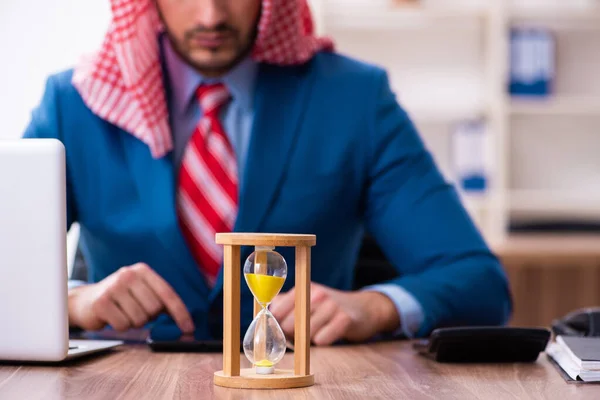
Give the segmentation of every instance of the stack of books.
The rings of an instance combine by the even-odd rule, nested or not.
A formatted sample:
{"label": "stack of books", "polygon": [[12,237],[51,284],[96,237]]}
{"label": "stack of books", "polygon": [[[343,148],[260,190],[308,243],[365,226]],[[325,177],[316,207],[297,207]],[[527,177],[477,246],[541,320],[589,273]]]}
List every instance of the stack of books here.
{"label": "stack of books", "polygon": [[454,174],[456,180],[460,188],[463,192],[476,193],[481,193],[485,192],[488,186],[488,177],[491,171],[492,165],[492,146],[490,132],[484,120],[472,120],[459,122],[455,127],[452,138],[452,158]]}
{"label": "stack of books", "polygon": [[600,382],[600,337],[556,336],[556,342],[550,344],[546,351],[549,357],[573,380],[588,382]]}

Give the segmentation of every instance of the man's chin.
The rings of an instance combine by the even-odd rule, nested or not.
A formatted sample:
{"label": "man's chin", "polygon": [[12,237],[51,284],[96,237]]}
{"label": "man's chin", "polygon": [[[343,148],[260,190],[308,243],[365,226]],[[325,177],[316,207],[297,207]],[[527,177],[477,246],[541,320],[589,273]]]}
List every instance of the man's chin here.
{"label": "man's chin", "polygon": [[225,73],[236,65],[240,60],[239,55],[231,53],[229,54],[206,54],[207,52],[203,51],[202,54],[197,53],[192,55],[190,59],[192,66],[200,72],[208,74],[214,74]]}

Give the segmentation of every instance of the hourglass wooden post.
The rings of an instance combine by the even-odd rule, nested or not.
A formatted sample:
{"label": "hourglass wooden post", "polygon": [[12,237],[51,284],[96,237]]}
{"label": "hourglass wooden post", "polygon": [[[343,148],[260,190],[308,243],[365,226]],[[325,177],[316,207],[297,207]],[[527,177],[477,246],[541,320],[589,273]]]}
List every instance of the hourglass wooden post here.
{"label": "hourglass wooden post", "polygon": [[[214,373],[214,383],[219,386],[234,388],[261,389],[284,389],[310,386],[314,384],[314,375],[310,373],[310,287],[311,247],[316,244],[316,235],[246,233],[217,233],[216,243],[224,246],[224,289],[223,370]],[[240,369],[240,301],[241,281],[240,246],[295,247],[296,252],[295,269],[295,301],[294,370],[275,369],[273,373],[266,375],[257,374],[253,369]],[[254,299],[254,317],[264,307]],[[255,260],[262,263],[266,255],[256,251]]]}

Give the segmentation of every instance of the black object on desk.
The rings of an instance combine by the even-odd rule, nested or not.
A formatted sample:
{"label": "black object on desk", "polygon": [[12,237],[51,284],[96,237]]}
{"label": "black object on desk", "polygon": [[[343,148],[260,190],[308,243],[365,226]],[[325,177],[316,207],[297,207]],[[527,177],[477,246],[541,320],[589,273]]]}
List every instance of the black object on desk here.
{"label": "black object on desk", "polygon": [[552,322],[552,330],[555,335],[570,336],[581,336],[600,337],[600,307],[593,307],[591,308],[585,308],[576,310],[569,313],[563,317]]}
{"label": "black object on desk", "polygon": [[223,351],[223,343],[221,340],[201,339],[197,339],[193,336],[184,335],[176,339],[170,340],[158,340],[154,337],[148,335],[147,343],[151,350],[158,352],[185,352],[214,353],[219,353]]}
{"label": "black object on desk", "polygon": [[[151,329],[146,341],[151,350],[158,352],[169,352],[186,353],[190,352],[201,353],[223,353],[223,342],[222,338],[211,335],[207,329],[203,329],[204,325],[197,325],[196,331],[193,335],[189,334],[183,334],[175,324],[156,324]],[[285,352],[293,352],[293,348],[289,343]],[[240,351],[243,352],[243,336],[240,339]]]}
{"label": "black object on desk", "polygon": [[213,336],[209,334],[208,329],[203,329],[204,325],[199,325],[194,335],[184,335],[175,324],[168,323],[160,324],[160,323],[153,326],[150,331],[146,341],[152,351],[161,352],[191,352],[214,353],[223,351],[223,343],[222,339]]}
{"label": "black object on desk", "polygon": [[459,327],[457,328],[442,328],[434,330],[428,339],[419,341],[414,344],[414,348],[421,354],[440,362],[472,363],[477,362],[532,362],[536,361],[540,353],[544,351],[550,338],[550,331],[542,328],[489,327]]}

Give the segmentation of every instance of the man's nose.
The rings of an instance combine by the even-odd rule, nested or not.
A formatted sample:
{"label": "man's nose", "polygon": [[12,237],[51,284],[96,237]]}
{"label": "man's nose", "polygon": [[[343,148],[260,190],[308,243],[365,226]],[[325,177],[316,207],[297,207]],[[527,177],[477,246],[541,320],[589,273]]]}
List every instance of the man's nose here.
{"label": "man's nose", "polygon": [[222,0],[201,0],[197,2],[198,4],[196,10],[196,23],[209,29],[213,29],[224,23],[226,20],[226,6]]}

